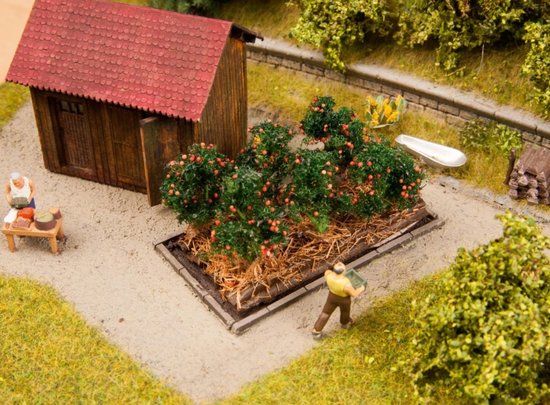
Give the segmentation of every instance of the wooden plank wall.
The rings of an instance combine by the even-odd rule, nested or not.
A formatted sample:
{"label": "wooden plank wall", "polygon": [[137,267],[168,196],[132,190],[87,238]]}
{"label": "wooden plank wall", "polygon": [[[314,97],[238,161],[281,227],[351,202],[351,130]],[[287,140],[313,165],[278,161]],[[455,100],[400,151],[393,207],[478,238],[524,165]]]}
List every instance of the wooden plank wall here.
{"label": "wooden plank wall", "polygon": [[[78,97],[30,88],[45,167],[50,171],[86,179],[141,192],[146,192],[145,176],[139,129],[139,121],[144,114],[138,110],[125,108]],[[82,131],[82,136],[88,137],[87,141],[79,143],[88,145],[83,152],[93,159],[93,164],[88,165],[92,171],[79,168],[76,160],[72,159],[77,166],[72,167],[70,161],[66,162],[65,154],[71,152],[58,136],[59,128],[57,117],[56,105],[60,100],[69,100],[80,103],[84,106],[84,114],[82,118],[86,120],[86,131]],[[177,139],[177,132],[174,125],[173,139]],[[114,149],[116,145],[120,146]]]}
{"label": "wooden plank wall", "polygon": [[[45,167],[50,171],[78,177],[94,181],[104,182],[102,164],[98,151],[97,153],[98,142],[95,136],[96,130],[93,119],[97,103],[87,99],[31,88],[31,93],[37,126]],[[93,159],[82,167],[78,167],[78,163],[69,156],[71,145],[64,145],[63,140],[58,135],[61,124],[58,120],[62,116],[63,112],[59,110],[59,100],[80,104],[83,108],[82,122],[83,128],[81,136],[85,137],[78,142],[87,145],[82,152],[88,155],[86,159]],[[75,166],[69,164],[72,159]],[[62,122],[66,126],[69,122]],[[78,152],[73,149],[73,154]]]}
{"label": "wooden plank wall", "polygon": [[54,131],[47,98],[44,92],[35,88],[31,87],[30,90],[37,128],[45,167],[52,172],[60,172],[59,159],[55,139],[53,135]]}
{"label": "wooden plank wall", "polygon": [[[199,142],[199,126],[202,124],[199,122],[194,122],[186,120],[179,119],[177,129],[177,138],[179,145],[179,152],[187,152],[188,148],[193,144]],[[172,159],[173,157],[169,158]]]}
{"label": "wooden plank wall", "polygon": [[202,142],[215,144],[220,152],[224,153],[231,157],[235,157],[238,152],[246,144],[247,117],[246,55],[245,43],[237,39],[228,38],[226,45],[219,64],[211,91],[200,122],[199,138]]}

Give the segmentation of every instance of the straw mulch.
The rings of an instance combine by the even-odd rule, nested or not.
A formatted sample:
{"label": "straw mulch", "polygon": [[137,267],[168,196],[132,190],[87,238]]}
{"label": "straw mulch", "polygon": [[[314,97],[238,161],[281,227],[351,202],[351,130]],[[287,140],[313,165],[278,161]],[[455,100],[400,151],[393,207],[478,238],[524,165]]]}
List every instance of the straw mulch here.
{"label": "straw mulch", "polygon": [[[210,275],[219,287],[219,291],[222,296],[233,295],[242,296],[245,290],[256,289],[268,291],[273,284],[296,285],[321,265],[345,259],[355,247],[361,245],[365,250],[392,235],[419,209],[417,205],[416,210],[396,211],[376,216],[368,220],[347,217],[333,220],[324,234],[317,233],[308,218],[297,224],[289,224],[288,244],[280,249],[277,253],[269,257],[263,255],[251,263],[237,257],[229,257],[214,252],[207,232],[201,232],[191,229],[177,242],[192,259]],[[237,298],[239,305],[241,300]]]}

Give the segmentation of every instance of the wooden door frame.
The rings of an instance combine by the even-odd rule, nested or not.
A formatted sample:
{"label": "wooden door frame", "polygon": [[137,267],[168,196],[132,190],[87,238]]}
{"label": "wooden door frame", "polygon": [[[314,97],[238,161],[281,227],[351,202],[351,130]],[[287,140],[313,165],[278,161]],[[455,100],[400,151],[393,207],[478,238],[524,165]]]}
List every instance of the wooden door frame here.
{"label": "wooden door frame", "polygon": [[65,167],[61,166],[61,161],[60,152],[61,148],[58,130],[56,120],[56,111],[52,109],[50,99],[54,99],[58,100],[61,98],[85,103],[87,112],[87,119],[90,131],[93,150],[95,161],[96,177],[96,181],[100,183],[107,183],[105,176],[105,163],[103,159],[104,154],[101,148],[101,142],[98,142],[97,136],[98,132],[97,111],[99,103],[89,99],[69,95],[62,93],[42,90],[35,88],[31,88],[31,94],[37,127],[40,140],[45,167],[52,172],[64,174],[80,178],[84,177],[69,170]]}
{"label": "wooden door frame", "polygon": [[[47,105],[51,124],[53,145],[55,149],[53,151],[56,158],[58,168],[60,173],[97,182],[101,179],[99,174],[102,170],[101,162],[97,161],[95,136],[91,119],[93,115],[92,107],[88,100],[84,98],[58,93],[49,92],[45,94],[45,101]],[[82,117],[86,126],[90,144],[92,148],[91,157],[93,168],[90,168],[90,174],[64,163],[65,153],[61,140],[61,134],[62,126],[60,122],[60,112],[59,104],[64,101],[70,103],[78,103],[83,105],[84,110]]]}

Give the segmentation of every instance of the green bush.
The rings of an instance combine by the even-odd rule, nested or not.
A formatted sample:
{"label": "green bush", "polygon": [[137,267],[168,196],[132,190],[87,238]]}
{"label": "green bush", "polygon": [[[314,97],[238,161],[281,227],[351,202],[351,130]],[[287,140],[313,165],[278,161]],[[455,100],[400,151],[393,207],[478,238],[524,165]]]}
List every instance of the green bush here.
{"label": "green bush", "polygon": [[309,217],[316,226],[319,231],[324,232],[329,224],[329,218],[333,210],[337,185],[335,168],[337,167],[336,160],[334,153],[318,150],[300,150],[296,157],[292,178],[292,192],[294,197],[294,201],[298,204],[298,212]]}
{"label": "green bush", "polygon": [[326,64],[335,70],[344,71],[345,66],[341,59],[341,55],[343,47],[365,39],[367,35],[372,34],[379,37],[389,34],[391,25],[388,19],[389,13],[387,9],[385,0],[375,1],[353,0],[295,0],[302,12],[297,25],[291,31],[291,36],[302,42],[311,44],[318,48],[322,48],[326,59]]}
{"label": "green bush", "polygon": [[274,123],[269,120],[255,126],[249,130],[249,135],[251,139],[246,148],[241,151],[236,160],[238,166],[245,166],[253,168],[262,175],[262,181],[269,181],[274,184],[279,183],[289,170],[289,162],[292,156],[288,144],[293,136],[292,130],[285,126]]}
{"label": "green bush", "polygon": [[[392,147],[386,138],[368,127],[363,121],[359,120],[353,110],[344,107],[334,111],[335,102],[331,97],[314,97],[301,124],[302,132],[324,144],[324,151],[329,153],[332,159],[327,156],[319,161],[320,166],[330,160],[334,173],[339,173],[334,180],[329,181],[332,187],[324,204],[320,204],[320,215],[328,209],[334,212],[353,214],[359,217],[368,218],[387,209],[394,203],[403,208],[412,206],[417,199],[424,174],[415,166],[412,158],[401,150]],[[392,107],[388,104],[388,109],[397,110],[397,103]],[[405,102],[402,98],[399,104],[404,109]],[[383,99],[381,105],[386,105]]]}
{"label": "green bush", "polygon": [[480,120],[474,120],[468,122],[459,133],[461,145],[470,150],[481,151],[488,154],[495,153],[507,156],[512,149],[516,149],[518,153],[521,151],[523,144],[521,133],[503,124],[498,124],[493,121],[488,123]]}
{"label": "green bush", "polygon": [[503,236],[471,251],[460,249],[454,264],[441,280],[438,290],[424,301],[416,303],[413,315],[417,332],[412,344],[411,360],[404,367],[410,372],[418,394],[427,398],[436,386],[452,389],[476,403],[487,403],[498,398],[507,403],[535,404],[550,392],[550,262],[544,251],[550,247],[550,241],[535,224],[533,220],[517,217],[507,213],[498,217],[504,224]]}
{"label": "green bush", "polygon": [[433,41],[438,45],[437,64],[447,70],[457,69],[459,57],[458,51],[464,49],[472,49],[486,45],[491,45],[504,38],[521,39],[523,25],[528,21],[536,21],[542,17],[546,6],[537,0],[485,0],[481,1],[467,0],[415,0],[403,2],[404,10],[400,16],[397,37],[400,42],[412,46]]}
{"label": "green bush", "polygon": [[148,0],[148,4],[150,7],[183,13],[195,14],[204,15],[210,13],[215,6],[217,2],[216,0]]}
{"label": "green bush", "polygon": [[550,116],[550,22],[545,24],[541,23],[531,23],[526,26],[526,34],[524,37],[525,41],[530,45],[530,50],[522,67],[522,71],[529,76],[535,87],[535,93],[533,97],[536,102],[543,107],[543,113],[545,117]]}
{"label": "green bush", "polygon": [[266,254],[278,249],[279,245],[284,241],[284,233],[288,229],[282,221],[285,214],[283,206],[277,198],[279,194],[279,184],[266,180],[262,173],[249,166],[237,166],[232,174],[225,177],[220,205],[218,207],[211,237],[214,246],[218,252],[229,253],[233,251],[250,262],[262,252]]}
{"label": "green bush", "polygon": [[337,153],[341,163],[349,163],[354,154],[354,150],[361,149],[365,143],[364,139],[365,127],[365,123],[359,120],[353,110],[347,107],[340,108],[337,112],[334,109],[335,103],[332,97],[326,96],[322,97],[315,97],[309,106],[305,116],[301,123],[301,132],[309,137],[324,143],[324,149],[328,151]]}

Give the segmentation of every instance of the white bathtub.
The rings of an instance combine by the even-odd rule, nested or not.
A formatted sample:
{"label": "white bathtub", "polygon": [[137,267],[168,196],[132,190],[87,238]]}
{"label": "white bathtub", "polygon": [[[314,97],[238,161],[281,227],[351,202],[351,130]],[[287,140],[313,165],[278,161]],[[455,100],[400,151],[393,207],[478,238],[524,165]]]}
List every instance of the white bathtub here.
{"label": "white bathtub", "polygon": [[418,157],[422,158],[427,164],[433,167],[444,168],[456,168],[466,164],[467,158],[464,153],[456,149],[439,144],[414,137],[409,135],[401,134],[395,139],[396,143],[402,146],[407,151]]}

